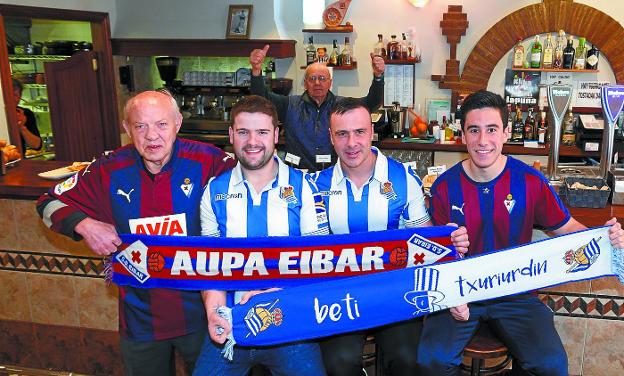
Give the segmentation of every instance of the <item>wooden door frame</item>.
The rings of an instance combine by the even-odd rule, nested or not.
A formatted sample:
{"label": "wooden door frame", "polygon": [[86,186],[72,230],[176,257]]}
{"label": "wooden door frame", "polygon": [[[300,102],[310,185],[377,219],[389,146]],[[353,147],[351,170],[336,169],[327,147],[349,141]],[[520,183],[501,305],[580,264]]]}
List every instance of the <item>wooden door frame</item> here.
{"label": "wooden door frame", "polygon": [[[109,16],[108,13],[51,8],[0,4],[0,80],[6,109],[15,108],[13,97],[11,77],[4,23],[4,16],[54,20],[83,21],[90,22],[93,46],[93,50],[100,52],[100,57],[98,71],[98,94],[102,108],[102,117],[104,144],[107,150],[112,150],[120,146],[120,138],[119,117],[114,77]],[[18,130],[9,125],[17,122],[15,111],[6,111],[9,131],[12,143],[16,144],[21,143]]]}

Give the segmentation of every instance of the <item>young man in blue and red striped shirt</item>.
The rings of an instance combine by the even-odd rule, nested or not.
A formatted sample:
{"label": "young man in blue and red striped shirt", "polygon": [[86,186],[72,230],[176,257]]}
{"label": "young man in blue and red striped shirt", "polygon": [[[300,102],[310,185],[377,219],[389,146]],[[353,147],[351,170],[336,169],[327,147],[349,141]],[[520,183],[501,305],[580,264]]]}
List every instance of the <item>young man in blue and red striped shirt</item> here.
{"label": "young man in blue and red striped shirt", "polygon": [[[430,212],[433,223],[437,225],[452,222],[467,228],[469,243],[466,257],[531,242],[533,226],[539,226],[550,234],[560,235],[586,228],[573,218],[542,174],[518,160],[502,154],[502,147],[509,136],[504,127],[508,115],[505,102],[499,95],[485,91],[479,91],[467,97],[462,107],[463,140],[467,147],[469,158],[454,166],[437,179],[431,189]],[[532,374],[547,375],[568,375],[567,356],[553,323],[553,312],[534,295],[527,293],[453,308],[449,310],[429,315],[425,321],[417,358],[425,375],[459,375],[462,352],[482,321],[486,321],[507,346],[521,367]],[[624,248],[624,231],[614,218],[609,221],[611,242],[618,248]]]}
{"label": "young man in blue and red striped shirt", "polygon": [[[125,105],[123,126],[134,144],[125,146],[95,161],[82,171],[52,189],[38,200],[37,209],[45,224],[53,230],[77,240],[83,239],[95,254],[106,256],[116,252],[121,242],[118,233],[145,233],[159,235],[200,235],[199,205],[204,186],[209,179],[235,166],[234,160],[212,145],[176,138],[182,119],[175,100],[169,95],[154,90],[138,94]],[[190,291],[163,289],[147,289],[119,286],[119,327],[125,373],[131,375],[165,375],[176,374],[171,367],[174,348],[181,354],[190,372],[193,368],[207,330],[207,323],[201,295],[198,291]]]}

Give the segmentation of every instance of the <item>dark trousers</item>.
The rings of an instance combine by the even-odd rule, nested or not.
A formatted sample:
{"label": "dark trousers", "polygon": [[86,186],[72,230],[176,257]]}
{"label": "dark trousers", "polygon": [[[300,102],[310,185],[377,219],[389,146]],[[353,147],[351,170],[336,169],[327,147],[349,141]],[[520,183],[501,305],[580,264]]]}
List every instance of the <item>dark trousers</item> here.
{"label": "dark trousers", "polygon": [[175,375],[174,358],[174,352],[176,349],[185,362],[185,366],[188,374],[191,374],[205,338],[208,331],[199,331],[187,335],[166,340],[152,341],[136,341],[128,339],[122,337],[120,342],[122,355],[124,364],[124,374],[127,376],[146,376]]}
{"label": "dark trousers", "polygon": [[568,375],[568,367],[567,356],[555,327],[551,310],[535,297],[524,297],[512,300],[501,300],[470,304],[470,319],[465,322],[455,320],[447,310],[426,316],[418,353],[418,361],[423,375],[460,375],[460,367],[463,350],[475,333],[481,321],[487,321],[490,327],[507,346],[511,354],[522,369],[530,374],[541,375]]}
{"label": "dark trousers", "polygon": [[[384,374],[396,376],[409,375],[416,375],[417,369],[416,356],[422,325],[422,319],[416,319],[382,327],[373,330],[376,345],[380,347],[383,354],[382,363]],[[358,332],[331,337],[321,341],[321,347],[323,359],[328,376],[362,376],[362,352],[366,337],[366,333]]]}

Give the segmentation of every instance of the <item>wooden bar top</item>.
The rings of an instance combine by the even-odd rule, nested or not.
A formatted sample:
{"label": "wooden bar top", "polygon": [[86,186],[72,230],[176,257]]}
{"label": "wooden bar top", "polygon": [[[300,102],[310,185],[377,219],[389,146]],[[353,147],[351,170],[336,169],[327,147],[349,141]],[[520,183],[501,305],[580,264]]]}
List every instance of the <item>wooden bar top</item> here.
{"label": "wooden bar top", "polygon": [[[5,198],[36,200],[50,188],[63,180],[48,180],[41,178],[36,174],[69,165],[72,163],[59,161],[22,160],[15,166],[7,169],[7,174],[0,177],[0,198]],[[604,208],[595,209],[589,208],[569,208],[572,215],[578,220],[585,225],[591,227],[603,225],[610,217],[617,217],[620,222],[624,224],[624,206],[613,205],[608,205]]]}
{"label": "wooden bar top", "polygon": [[[400,139],[391,138],[386,138],[374,144],[381,149],[433,151],[450,152],[460,152],[467,153],[466,145],[459,143],[453,143],[449,142],[441,143],[438,141],[432,143],[404,142]],[[528,155],[533,155],[548,156],[550,151],[549,145],[543,146],[536,148],[528,148],[518,144],[504,144],[503,149],[503,154]],[[573,157],[599,157],[599,152],[586,152],[580,149],[576,146],[570,146],[560,145],[560,156]]]}

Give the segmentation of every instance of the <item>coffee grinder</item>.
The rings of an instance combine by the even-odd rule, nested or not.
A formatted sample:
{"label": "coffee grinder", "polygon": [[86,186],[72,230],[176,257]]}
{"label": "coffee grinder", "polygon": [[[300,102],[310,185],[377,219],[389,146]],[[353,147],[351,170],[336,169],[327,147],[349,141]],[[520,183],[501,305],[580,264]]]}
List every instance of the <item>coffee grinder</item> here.
{"label": "coffee grinder", "polygon": [[179,58],[166,56],[164,57],[159,57],[155,58],[156,65],[158,69],[160,77],[165,83],[165,88],[174,96],[180,92],[181,81],[176,80],[177,75],[177,71],[179,64]]}

